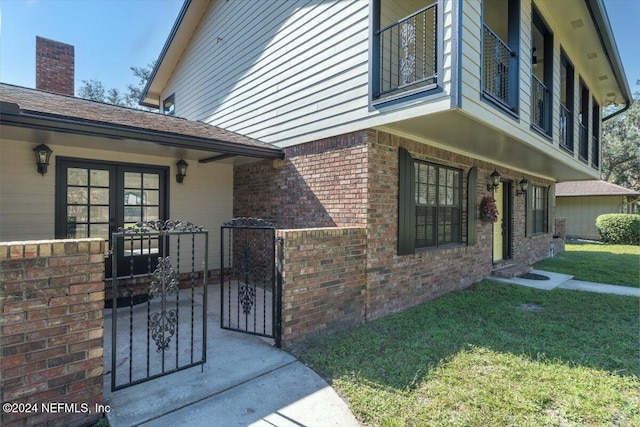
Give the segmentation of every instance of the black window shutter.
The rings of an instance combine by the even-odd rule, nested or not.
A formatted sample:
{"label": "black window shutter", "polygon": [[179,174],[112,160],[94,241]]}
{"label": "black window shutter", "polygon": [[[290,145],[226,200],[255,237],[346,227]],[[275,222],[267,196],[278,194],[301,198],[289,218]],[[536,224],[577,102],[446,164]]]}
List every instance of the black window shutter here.
{"label": "black window shutter", "polygon": [[476,217],[476,212],[478,211],[477,200],[478,170],[478,168],[474,166],[470,170],[468,174],[467,186],[467,245],[470,246],[477,244]]}
{"label": "black window shutter", "polygon": [[547,193],[548,200],[547,201],[547,233],[554,233],[554,206],[555,202],[554,187],[549,185]]}
{"label": "black window shutter", "polygon": [[415,241],[416,237],[415,216],[415,168],[413,159],[408,151],[403,148],[399,148],[399,173],[398,224],[398,255],[405,255],[415,253]]}
{"label": "black window shutter", "polygon": [[531,237],[533,233],[533,218],[532,205],[533,199],[532,195],[533,191],[533,186],[529,185],[529,188],[525,195],[526,204],[525,219],[525,237]]}

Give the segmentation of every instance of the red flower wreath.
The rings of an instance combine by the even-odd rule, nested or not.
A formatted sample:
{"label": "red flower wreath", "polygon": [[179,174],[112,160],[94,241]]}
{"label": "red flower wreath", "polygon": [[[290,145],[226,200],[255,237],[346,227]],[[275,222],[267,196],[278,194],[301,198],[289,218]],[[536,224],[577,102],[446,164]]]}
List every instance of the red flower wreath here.
{"label": "red flower wreath", "polygon": [[480,205],[480,219],[485,222],[489,222],[494,223],[498,220],[498,211],[494,197],[487,196],[483,198],[483,199]]}

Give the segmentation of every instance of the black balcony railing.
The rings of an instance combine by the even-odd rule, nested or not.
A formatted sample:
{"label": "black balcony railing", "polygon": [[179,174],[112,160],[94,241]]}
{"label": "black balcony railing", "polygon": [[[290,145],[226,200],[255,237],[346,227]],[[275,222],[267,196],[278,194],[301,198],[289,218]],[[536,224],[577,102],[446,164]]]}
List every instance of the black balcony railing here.
{"label": "black balcony railing", "polygon": [[600,152],[599,141],[598,137],[594,135],[593,137],[592,135],[592,156],[591,160],[593,168],[599,168],[600,164]]}
{"label": "black balcony railing", "polygon": [[549,91],[545,85],[534,75],[532,78],[532,99],[531,108],[532,106],[531,116],[532,124],[546,133],[550,133],[550,129],[548,117],[548,108],[550,108],[549,95]]}
{"label": "black balcony railing", "polygon": [[560,146],[572,152],[573,152],[574,148],[573,141],[573,115],[571,111],[565,106],[561,103],[560,108],[559,128],[560,142]]}
{"label": "black balcony railing", "polygon": [[511,59],[516,55],[514,53],[504,41],[485,24],[483,24],[484,29],[483,36],[483,92],[487,95],[503,104],[511,110],[515,110],[514,94],[516,86],[512,82],[512,73],[516,71]]}
{"label": "black balcony railing", "polygon": [[380,53],[378,68],[379,76],[378,87],[374,94],[376,98],[422,88],[437,83],[437,3],[434,3],[382,29],[377,33]]}
{"label": "black balcony railing", "polygon": [[581,160],[588,161],[588,134],[587,127],[581,123],[579,123],[579,157]]}

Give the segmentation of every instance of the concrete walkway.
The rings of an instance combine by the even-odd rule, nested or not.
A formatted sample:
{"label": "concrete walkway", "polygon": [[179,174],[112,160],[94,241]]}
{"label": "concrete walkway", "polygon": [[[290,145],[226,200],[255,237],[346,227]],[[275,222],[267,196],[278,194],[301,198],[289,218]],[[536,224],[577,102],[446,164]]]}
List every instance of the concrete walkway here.
{"label": "concrete walkway", "polygon": [[[112,310],[105,310],[105,370],[108,374],[104,376],[104,402],[111,406],[111,411],[106,414],[111,427],[148,426],[299,426],[360,426],[347,405],[327,383],[312,370],[287,353],[274,347],[271,340],[219,329],[219,286],[210,285],[208,302],[207,363],[114,392],[110,392],[111,368],[110,344],[109,340]],[[118,354],[118,364],[123,355]],[[139,369],[134,362],[134,370]]]}
{"label": "concrete walkway", "polygon": [[556,288],[563,289],[577,290],[590,292],[614,294],[619,295],[640,297],[640,288],[629,287],[573,280],[573,276],[569,275],[550,272],[539,270],[533,270],[533,273],[548,277],[550,280],[534,280],[519,278],[517,277],[512,279],[498,278],[493,276],[487,277],[492,280],[515,284],[546,290],[551,290]]}

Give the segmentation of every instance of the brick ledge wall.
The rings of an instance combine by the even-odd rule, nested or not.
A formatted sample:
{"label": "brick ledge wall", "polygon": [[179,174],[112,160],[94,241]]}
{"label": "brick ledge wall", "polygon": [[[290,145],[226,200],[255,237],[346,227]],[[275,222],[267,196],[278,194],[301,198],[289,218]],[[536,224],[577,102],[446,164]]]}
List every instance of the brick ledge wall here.
{"label": "brick ledge wall", "polygon": [[40,425],[63,426],[87,425],[101,417],[101,413],[43,412],[41,403],[66,403],[87,404],[90,411],[103,400],[103,327],[104,285],[104,239],[81,239],[77,240],[63,240],[8,242],[0,242],[0,364],[1,368],[0,385],[2,402],[38,405],[38,413],[0,413],[0,425],[7,426]]}

